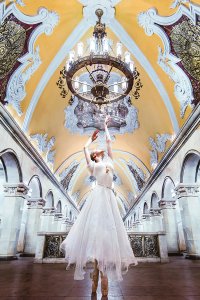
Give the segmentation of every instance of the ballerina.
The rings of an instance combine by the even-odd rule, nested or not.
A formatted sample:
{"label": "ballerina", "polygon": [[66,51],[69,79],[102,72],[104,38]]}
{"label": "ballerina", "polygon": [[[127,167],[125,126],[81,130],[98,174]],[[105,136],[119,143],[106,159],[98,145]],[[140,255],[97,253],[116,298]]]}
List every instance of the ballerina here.
{"label": "ballerina", "polygon": [[84,146],[84,152],[89,172],[96,178],[96,185],[91,191],[83,207],[65,240],[61,244],[60,248],[65,254],[65,258],[68,263],[67,269],[72,262],[76,264],[74,275],[74,280],[80,280],[84,279],[85,270],[87,262],[94,262],[94,269],[90,276],[92,280],[92,294],[95,294],[98,286],[99,272],[101,277],[101,288],[102,296],[108,296],[108,279],[112,281],[123,281],[122,275],[127,273],[129,265],[133,264],[137,265],[137,261],[132,250],[124,224],[117,205],[117,200],[112,188],[114,170],[112,149],[111,144],[111,140],[107,125],[109,119],[107,116],[104,123],[106,137],[107,149],[107,159],[103,150],[95,150],[90,153],[88,148],[92,142],[96,140],[98,136],[98,130],[95,131]]}

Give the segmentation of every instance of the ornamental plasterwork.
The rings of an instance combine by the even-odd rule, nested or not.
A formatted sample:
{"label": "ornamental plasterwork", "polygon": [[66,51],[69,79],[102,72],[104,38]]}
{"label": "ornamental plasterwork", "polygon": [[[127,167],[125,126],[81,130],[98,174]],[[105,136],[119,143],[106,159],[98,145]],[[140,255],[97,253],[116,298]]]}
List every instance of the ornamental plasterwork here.
{"label": "ornamental plasterwork", "polygon": [[[47,36],[53,33],[54,27],[58,24],[59,20],[59,16],[53,11],[49,11],[45,8],[40,8],[36,16],[28,16],[19,11],[14,2],[6,7],[5,2],[0,4],[0,25],[12,14],[16,19],[25,24],[34,25],[38,25],[33,31],[30,36],[28,45],[28,49],[26,53],[17,60],[20,64],[10,77],[7,87],[5,101],[13,106],[16,111],[21,116],[22,112],[20,104],[26,95],[25,85],[32,75],[38,68],[41,63],[41,60],[39,54],[39,47],[36,47],[35,43],[38,37],[44,32]],[[24,1],[18,1],[20,5]]]}
{"label": "ornamental plasterwork", "polygon": [[96,24],[96,18],[95,11],[100,8],[102,9],[104,13],[102,18],[102,22],[106,24],[106,25],[112,22],[113,17],[114,19],[115,14],[115,10],[114,6],[122,0],[92,0],[94,1],[88,0],[79,0],[80,3],[84,6],[83,9],[83,15],[84,17],[90,25],[92,25]]}
{"label": "ornamental plasterwork", "polygon": [[189,0],[173,0],[172,4],[171,4],[170,8],[174,9],[175,8],[182,4],[188,3],[191,1]]}
{"label": "ornamental plasterwork", "polygon": [[74,176],[80,165],[80,163],[79,162],[75,160],[59,175],[60,179],[60,181],[66,191],[71,191],[72,189],[73,184],[73,180]]}
{"label": "ornamental plasterwork", "polygon": [[[65,126],[70,132],[75,133],[90,135],[95,129],[103,130],[104,119],[107,114],[112,116],[110,122],[108,126],[112,134],[118,134],[131,133],[139,127],[138,115],[138,111],[130,102],[129,96],[127,97],[117,103],[113,103],[112,106],[107,106],[100,109],[93,104],[88,103],[84,103],[76,97],[72,97],[70,102],[64,111],[65,113]],[[103,136],[100,131],[99,138],[99,142],[101,145],[100,139],[103,140]]]}
{"label": "ornamental plasterwork", "polygon": [[[195,26],[197,21],[196,16],[200,14],[200,10],[199,6],[190,3],[188,8],[184,5],[180,5],[176,13],[171,16],[167,17],[163,17],[159,16],[156,9],[152,8],[145,12],[140,13],[138,17],[138,22],[140,26],[144,28],[146,34],[150,36],[156,33],[162,40],[164,45],[164,49],[162,52],[159,47],[159,54],[158,63],[162,68],[169,76],[175,83],[174,90],[175,97],[177,98],[180,103],[181,107],[181,117],[184,117],[185,111],[188,105],[192,106],[194,98],[193,88],[190,79],[187,75],[178,64],[181,60],[181,58],[176,56],[171,51],[170,39],[165,31],[161,26],[169,26],[174,24],[182,18],[180,17],[187,16]],[[187,32],[184,33],[187,35]]]}
{"label": "ornamental plasterwork", "polygon": [[152,150],[150,152],[150,163],[153,169],[154,168],[157,166],[158,162],[158,153],[162,153],[165,152],[166,146],[167,141],[171,141],[172,137],[170,134],[156,134],[156,138],[154,139],[151,137],[149,137],[149,142],[151,146]]}
{"label": "ornamental plasterwork", "polygon": [[53,165],[54,163],[55,150],[52,151],[53,146],[54,148],[55,142],[55,137],[51,137],[48,141],[48,138],[47,140],[48,134],[35,134],[30,136],[31,140],[36,141],[38,148],[39,152],[45,156],[47,163],[49,163]]}
{"label": "ornamental plasterwork", "polygon": [[21,6],[25,6],[25,3],[21,0],[10,0],[11,3],[15,2],[16,3]]}
{"label": "ornamental plasterwork", "polygon": [[[185,78],[183,70],[179,68],[175,71],[175,69],[172,62],[166,57],[166,53],[164,54],[161,48],[162,47],[158,47],[159,56],[158,57],[158,63],[162,70],[167,73],[169,77],[175,84],[174,89],[174,93],[177,99],[181,99],[180,106],[180,115],[183,119],[187,106],[191,104],[191,99],[192,101],[193,97],[190,92],[191,90],[191,83]],[[185,92],[189,90],[189,93]]]}
{"label": "ornamental plasterwork", "polygon": [[146,180],[146,175],[141,168],[140,168],[131,160],[128,161],[128,162],[122,158],[119,159],[124,165],[125,163],[126,169],[133,180],[134,184],[134,186],[137,192],[140,192],[144,185]]}

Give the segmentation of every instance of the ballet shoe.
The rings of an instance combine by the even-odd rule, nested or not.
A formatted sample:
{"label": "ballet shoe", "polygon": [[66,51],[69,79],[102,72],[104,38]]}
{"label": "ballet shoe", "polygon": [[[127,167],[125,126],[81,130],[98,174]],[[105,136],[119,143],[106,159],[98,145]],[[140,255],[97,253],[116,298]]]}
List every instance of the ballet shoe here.
{"label": "ballet shoe", "polygon": [[103,276],[103,274],[101,271],[101,289],[102,295],[103,297],[107,297],[108,295],[108,280],[107,276]]}
{"label": "ballet shoe", "polygon": [[100,270],[96,269],[94,271],[90,273],[90,277],[92,280],[92,295],[95,295],[96,293],[97,287],[98,287],[99,271]]}

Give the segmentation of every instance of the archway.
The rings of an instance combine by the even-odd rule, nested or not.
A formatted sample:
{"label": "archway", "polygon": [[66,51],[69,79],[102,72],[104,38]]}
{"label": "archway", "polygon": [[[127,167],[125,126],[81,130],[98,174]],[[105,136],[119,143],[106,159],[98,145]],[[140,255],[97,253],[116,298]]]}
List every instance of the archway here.
{"label": "archway", "polygon": [[45,198],[46,200],[45,207],[48,208],[53,208],[54,206],[54,199],[53,192],[51,191],[49,191],[46,196]]}
{"label": "archway", "polygon": [[150,205],[151,209],[154,209],[158,208],[158,203],[159,199],[157,193],[155,192],[153,192],[151,197],[151,201]]}
{"label": "archway", "polygon": [[30,180],[28,185],[29,187],[29,191],[31,198],[42,198],[42,187],[39,177],[36,175],[34,175]]}

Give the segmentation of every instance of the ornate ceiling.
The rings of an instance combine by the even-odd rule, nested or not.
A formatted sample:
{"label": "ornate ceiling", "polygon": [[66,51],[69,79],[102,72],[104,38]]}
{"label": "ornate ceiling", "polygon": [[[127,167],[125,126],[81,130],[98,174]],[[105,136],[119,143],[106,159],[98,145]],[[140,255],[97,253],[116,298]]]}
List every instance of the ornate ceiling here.
{"label": "ornate ceiling", "polygon": [[[193,4],[186,0],[142,0],[138,1],[126,0],[72,0],[68,1],[58,0],[54,1],[42,0],[16,0],[14,1],[1,1],[0,6],[0,98],[15,119],[47,162],[52,170],[62,183],[68,193],[73,197],[75,202],[81,206],[84,202],[93,180],[87,172],[82,150],[88,136],[94,128],[102,128],[103,114],[91,105],[84,105],[69,93],[65,96],[65,89],[62,76],[62,72],[68,53],[82,40],[85,44],[92,34],[93,26],[96,20],[94,12],[100,6],[104,11],[103,21],[107,24],[108,37],[115,43],[121,40],[124,50],[130,51],[138,72],[138,77],[129,99],[125,99],[111,108],[109,113],[113,116],[110,130],[112,135],[116,169],[114,179],[118,197],[118,202],[122,215],[128,209],[163,155],[168,148],[200,98],[199,91],[200,23],[199,19],[200,11],[200,0],[196,0]],[[105,147],[104,139],[101,134],[94,147]]]}

